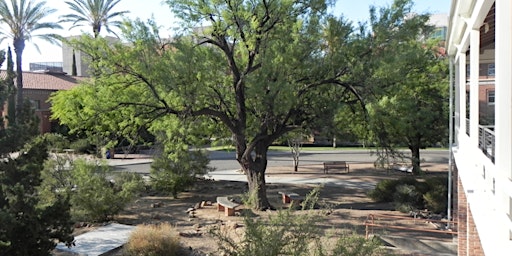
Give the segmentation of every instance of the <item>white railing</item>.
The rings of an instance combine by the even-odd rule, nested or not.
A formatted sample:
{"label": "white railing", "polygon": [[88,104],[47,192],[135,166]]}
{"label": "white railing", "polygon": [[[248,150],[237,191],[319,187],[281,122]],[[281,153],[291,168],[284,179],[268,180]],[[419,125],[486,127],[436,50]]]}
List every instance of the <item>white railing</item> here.
{"label": "white railing", "polygon": [[495,157],[495,139],[494,126],[484,126],[480,125],[479,128],[479,147],[486,156],[494,163]]}

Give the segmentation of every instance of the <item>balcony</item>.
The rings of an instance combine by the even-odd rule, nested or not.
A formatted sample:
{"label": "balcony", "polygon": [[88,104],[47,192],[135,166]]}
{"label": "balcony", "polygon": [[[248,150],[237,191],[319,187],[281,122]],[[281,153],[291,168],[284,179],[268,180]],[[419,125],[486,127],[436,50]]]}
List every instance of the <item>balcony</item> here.
{"label": "balcony", "polygon": [[486,156],[494,163],[495,159],[495,139],[494,126],[484,126],[480,125],[479,128],[479,147]]}

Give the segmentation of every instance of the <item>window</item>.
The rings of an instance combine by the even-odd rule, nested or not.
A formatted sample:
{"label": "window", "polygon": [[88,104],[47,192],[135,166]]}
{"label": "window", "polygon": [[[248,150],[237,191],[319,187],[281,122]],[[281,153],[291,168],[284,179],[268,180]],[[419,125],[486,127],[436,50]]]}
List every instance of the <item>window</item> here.
{"label": "window", "polygon": [[30,100],[30,101],[32,105],[33,109],[38,110],[40,109],[40,101],[38,100]]}
{"label": "window", "polygon": [[495,92],[494,90],[490,90],[488,91],[487,92],[487,101],[489,105],[490,103],[490,105],[495,103]]}
{"label": "window", "polygon": [[489,64],[488,63],[487,76],[495,76],[495,64],[493,63]]}

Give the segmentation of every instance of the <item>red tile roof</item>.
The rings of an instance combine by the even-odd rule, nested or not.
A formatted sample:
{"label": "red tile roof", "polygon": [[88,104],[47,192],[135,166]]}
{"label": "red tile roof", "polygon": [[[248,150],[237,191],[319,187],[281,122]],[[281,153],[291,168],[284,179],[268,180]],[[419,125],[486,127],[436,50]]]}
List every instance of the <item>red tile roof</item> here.
{"label": "red tile roof", "polygon": [[[61,90],[68,90],[77,85],[81,81],[87,79],[86,77],[81,77],[71,76],[64,74],[60,73],[44,72],[23,72],[23,89],[48,90],[54,91]],[[1,69],[0,74],[0,78],[5,79],[6,75],[6,71]]]}

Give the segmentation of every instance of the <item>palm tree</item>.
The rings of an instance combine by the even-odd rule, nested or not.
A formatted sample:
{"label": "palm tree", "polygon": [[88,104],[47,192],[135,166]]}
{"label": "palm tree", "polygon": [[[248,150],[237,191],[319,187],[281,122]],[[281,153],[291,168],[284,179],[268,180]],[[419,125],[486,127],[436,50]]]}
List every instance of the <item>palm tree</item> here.
{"label": "palm tree", "polygon": [[[60,35],[49,33],[36,34],[39,32],[44,32],[50,29],[59,29],[63,28],[59,24],[52,22],[43,22],[42,20],[56,11],[56,9],[46,8],[46,1],[37,2],[30,0],[2,0],[0,3],[0,26],[2,26],[0,30],[0,42],[6,39],[12,39],[15,55],[16,53],[16,70],[17,74],[16,79],[17,92],[16,113],[16,120],[18,120],[23,106],[23,96],[22,55],[25,48],[25,42],[35,38],[39,38],[54,44],[59,44]],[[38,49],[36,44],[37,51]]]}
{"label": "palm tree", "polygon": [[122,26],[122,21],[114,20],[113,19],[129,12],[127,11],[112,12],[112,9],[122,0],[73,0],[65,2],[74,13],[62,16],[62,22],[73,22],[72,28],[85,25],[92,26],[94,37],[97,38],[101,31],[102,27],[105,27],[106,31],[115,35],[117,34],[111,30],[109,26],[118,27]]}

